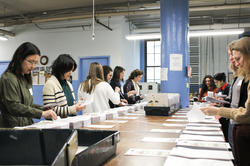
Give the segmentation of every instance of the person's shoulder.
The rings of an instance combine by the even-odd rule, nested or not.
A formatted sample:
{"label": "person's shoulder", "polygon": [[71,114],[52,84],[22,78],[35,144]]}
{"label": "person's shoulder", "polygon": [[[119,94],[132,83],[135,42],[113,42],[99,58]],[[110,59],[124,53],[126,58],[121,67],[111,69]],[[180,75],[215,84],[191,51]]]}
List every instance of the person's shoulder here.
{"label": "person's shoulder", "polygon": [[52,75],[46,82],[44,86],[53,86],[59,83],[56,77]]}
{"label": "person's shoulder", "polygon": [[3,73],[1,77],[1,79],[2,81],[6,81],[17,82],[18,78],[17,77],[14,73],[8,71],[4,73]]}

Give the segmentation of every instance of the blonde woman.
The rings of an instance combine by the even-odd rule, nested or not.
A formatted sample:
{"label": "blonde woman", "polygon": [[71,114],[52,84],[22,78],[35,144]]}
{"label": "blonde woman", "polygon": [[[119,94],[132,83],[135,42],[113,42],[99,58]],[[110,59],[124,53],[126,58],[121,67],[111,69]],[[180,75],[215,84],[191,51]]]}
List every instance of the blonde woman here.
{"label": "blonde woman", "polygon": [[[249,161],[250,151],[250,87],[248,84],[248,97],[245,103],[245,108],[241,107],[237,108],[231,108],[219,107],[221,108],[213,107],[209,107],[200,109],[206,114],[209,115],[218,115],[223,117],[232,119],[238,123],[239,124],[235,124],[233,134],[235,153],[236,158],[237,166],[245,166],[250,165],[250,159]],[[235,66],[238,67],[239,73],[238,71],[239,75],[245,76],[244,77],[246,82],[250,80],[250,38],[248,37],[244,37],[239,40],[234,44],[232,49],[235,62]]]}
{"label": "blonde woman", "polygon": [[91,104],[87,105],[86,112],[89,113],[99,113],[104,111],[110,108],[109,105],[109,100],[116,104],[120,104],[120,95],[119,97],[120,88],[115,88],[115,92],[112,88],[106,81],[104,81],[103,69],[101,65],[99,63],[95,62],[90,64],[89,72],[86,80],[80,84],[79,88],[78,89],[78,100],[84,98],[82,99],[86,99],[90,94],[93,98],[93,102]]}

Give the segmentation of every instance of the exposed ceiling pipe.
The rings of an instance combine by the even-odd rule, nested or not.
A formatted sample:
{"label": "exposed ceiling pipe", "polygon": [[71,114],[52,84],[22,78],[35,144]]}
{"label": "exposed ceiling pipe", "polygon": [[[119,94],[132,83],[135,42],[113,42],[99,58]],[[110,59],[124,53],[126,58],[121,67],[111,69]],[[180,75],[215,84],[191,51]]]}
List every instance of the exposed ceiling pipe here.
{"label": "exposed ceiling pipe", "polygon": [[14,35],[16,34],[10,31],[0,29],[0,33],[4,35],[7,35],[12,37],[16,36]]}
{"label": "exposed ceiling pipe", "polygon": [[[6,22],[0,22],[0,26],[7,26],[23,24],[34,23],[39,23],[57,21],[69,20],[78,19],[84,19],[91,18],[93,14],[89,13],[75,13],[78,15],[63,15],[56,17],[52,16],[49,18],[35,18],[27,20],[28,19],[24,20],[9,22],[9,23],[3,19],[2,20]],[[246,8],[250,8],[250,3],[244,3],[240,4],[229,4],[223,5],[195,7],[190,7],[189,10],[190,12],[219,10],[240,9]],[[99,17],[118,16],[127,16],[129,12],[125,9],[121,11],[114,10],[102,11],[96,11],[95,17]],[[160,15],[160,10],[158,5],[158,8],[154,9],[150,8],[150,9],[145,8],[144,10],[139,9],[135,10],[130,10],[129,13],[130,16],[140,15],[144,15],[146,14],[150,15],[153,14]],[[26,15],[27,19],[28,15]],[[72,11],[74,10],[73,8]]]}

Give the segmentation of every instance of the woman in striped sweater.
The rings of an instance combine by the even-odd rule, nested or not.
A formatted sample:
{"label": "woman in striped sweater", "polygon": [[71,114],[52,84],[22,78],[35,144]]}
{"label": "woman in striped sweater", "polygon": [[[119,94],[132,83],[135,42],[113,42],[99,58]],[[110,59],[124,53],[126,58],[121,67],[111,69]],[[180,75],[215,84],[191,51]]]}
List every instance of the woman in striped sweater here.
{"label": "woman in striped sweater", "polygon": [[71,84],[68,80],[69,80],[71,75],[72,75],[72,72],[76,70],[77,66],[76,62],[74,60],[70,55],[66,54],[62,54],[53,62],[52,67],[52,76],[48,80],[44,86],[43,91],[43,102],[45,106],[47,106],[56,105],[53,109],[59,117],[66,117],[70,115],[76,115],[76,112],[85,109],[85,106],[81,106],[80,104],[76,104],[75,99],[73,88]]}

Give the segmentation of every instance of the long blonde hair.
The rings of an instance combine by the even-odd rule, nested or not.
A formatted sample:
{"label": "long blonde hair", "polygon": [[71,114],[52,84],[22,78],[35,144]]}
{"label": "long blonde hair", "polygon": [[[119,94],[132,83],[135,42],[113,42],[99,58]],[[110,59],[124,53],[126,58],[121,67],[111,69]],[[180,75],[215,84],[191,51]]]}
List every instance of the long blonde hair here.
{"label": "long blonde hair", "polygon": [[238,69],[239,70],[239,74],[245,77],[245,80],[248,81],[250,80],[250,37],[244,37],[240,39],[233,45],[233,46],[232,50],[239,51],[243,56],[243,58],[244,62],[243,67]]}
{"label": "long blonde hair", "polygon": [[97,84],[98,84],[103,81],[104,81],[103,69],[102,68],[101,64],[97,63],[98,62],[94,62],[90,64],[89,72],[87,77],[85,81],[80,84],[80,90],[84,90],[83,91],[88,93],[91,94],[94,90]]}

